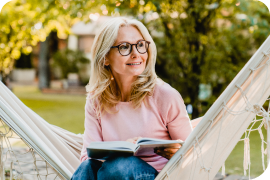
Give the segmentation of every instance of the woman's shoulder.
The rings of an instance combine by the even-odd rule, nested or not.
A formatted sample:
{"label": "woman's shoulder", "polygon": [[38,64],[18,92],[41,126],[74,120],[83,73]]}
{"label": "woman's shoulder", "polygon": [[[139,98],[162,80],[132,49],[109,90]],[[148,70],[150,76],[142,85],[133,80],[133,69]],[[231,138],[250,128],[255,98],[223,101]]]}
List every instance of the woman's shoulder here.
{"label": "woman's shoulder", "polygon": [[96,111],[96,107],[98,104],[98,98],[96,98],[94,97],[94,93],[90,92],[92,93],[88,92],[86,95],[86,102],[85,107],[92,110],[92,111]]}
{"label": "woman's shoulder", "polygon": [[152,101],[154,101],[157,107],[159,107],[159,109],[167,109],[172,107],[173,106],[179,106],[184,103],[183,99],[179,92],[174,88],[167,83],[160,79],[158,79],[155,86],[152,96],[151,95]]}
{"label": "woman's shoulder", "polygon": [[179,92],[174,88],[167,83],[162,80],[159,78],[158,78],[154,89],[153,96],[154,99],[158,99],[171,100],[171,99],[176,97],[177,96],[181,96]]}
{"label": "woman's shoulder", "polygon": [[152,97],[152,99],[155,103],[155,105],[163,118],[169,120],[168,122],[173,118],[169,118],[169,117],[180,113],[179,109],[185,109],[184,101],[183,100],[179,92],[174,88],[167,83],[161,80],[158,80],[156,83]]}

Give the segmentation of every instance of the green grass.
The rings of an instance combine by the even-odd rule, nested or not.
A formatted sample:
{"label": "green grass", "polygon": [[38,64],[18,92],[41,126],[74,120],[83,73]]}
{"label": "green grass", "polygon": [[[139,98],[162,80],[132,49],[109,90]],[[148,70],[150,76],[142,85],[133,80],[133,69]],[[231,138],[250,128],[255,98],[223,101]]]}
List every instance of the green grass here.
{"label": "green grass", "polygon": [[[14,87],[13,91],[22,101],[24,103],[39,115],[43,118],[50,123],[63,128],[69,131],[76,133],[84,133],[84,114],[85,96],[71,95],[60,95],[42,94],[37,88],[28,86],[17,86],[19,87]],[[256,177],[263,173],[261,157],[261,141],[259,135],[257,131],[251,133],[250,139],[251,163],[251,176]],[[243,153],[244,155],[243,140],[236,145],[236,146],[232,152],[229,156],[225,163],[226,169],[226,173],[243,175]],[[266,141],[266,130],[262,128],[265,139]],[[267,162],[266,157],[264,162]]]}
{"label": "green grass", "polygon": [[84,108],[86,97],[85,95],[74,95],[52,94],[42,94],[36,87],[28,86],[17,86],[13,88],[14,94],[27,106],[48,122],[72,132],[77,133],[84,133]]}

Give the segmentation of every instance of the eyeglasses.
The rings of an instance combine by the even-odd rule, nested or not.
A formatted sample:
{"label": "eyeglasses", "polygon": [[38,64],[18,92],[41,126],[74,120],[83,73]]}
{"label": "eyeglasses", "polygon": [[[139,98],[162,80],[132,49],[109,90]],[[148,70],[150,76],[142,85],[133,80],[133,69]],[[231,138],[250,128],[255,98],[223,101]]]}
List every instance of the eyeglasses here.
{"label": "eyeglasses", "polygon": [[148,41],[142,40],[140,41],[136,44],[131,44],[127,42],[122,43],[116,46],[112,46],[111,48],[118,48],[119,53],[123,56],[128,56],[132,51],[132,46],[135,45],[138,52],[142,54],[146,53],[149,47],[150,42]]}

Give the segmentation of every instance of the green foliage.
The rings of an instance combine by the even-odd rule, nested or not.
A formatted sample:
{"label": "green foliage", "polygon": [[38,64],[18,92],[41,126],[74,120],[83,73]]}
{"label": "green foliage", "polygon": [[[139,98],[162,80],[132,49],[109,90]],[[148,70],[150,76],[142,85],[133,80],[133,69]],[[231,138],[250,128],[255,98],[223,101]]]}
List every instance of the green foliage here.
{"label": "green foliage", "polygon": [[22,53],[28,55],[33,51],[32,47],[37,45],[41,41],[45,41],[46,38],[52,30],[57,30],[57,34],[59,38],[65,39],[70,32],[70,28],[74,23],[78,21],[78,18],[71,18],[68,12],[63,7],[64,2],[48,0],[12,0],[5,5],[1,11],[0,16],[0,73],[3,76],[8,75],[14,66],[15,60],[19,59]]}
{"label": "green foliage", "polygon": [[79,51],[75,51],[68,49],[64,49],[57,52],[53,55],[53,61],[52,66],[57,67],[61,70],[62,76],[62,78],[67,78],[68,73],[78,73],[79,71],[79,67],[83,65],[84,64],[89,63],[89,59],[88,59],[85,57],[83,52]]}

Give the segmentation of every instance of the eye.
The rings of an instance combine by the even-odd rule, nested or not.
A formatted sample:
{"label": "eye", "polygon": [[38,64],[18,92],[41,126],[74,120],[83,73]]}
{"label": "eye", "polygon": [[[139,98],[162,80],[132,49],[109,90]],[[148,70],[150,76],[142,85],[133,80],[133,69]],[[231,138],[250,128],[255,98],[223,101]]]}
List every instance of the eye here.
{"label": "eye", "polygon": [[128,50],[130,47],[131,46],[127,43],[122,43],[119,47],[120,50]]}
{"label": "eye", "polygon": [[139,43],[138,41],[138,47],[144,47],[145,44],[144,41],[140,41]]}

